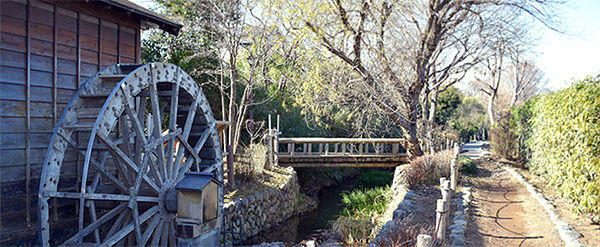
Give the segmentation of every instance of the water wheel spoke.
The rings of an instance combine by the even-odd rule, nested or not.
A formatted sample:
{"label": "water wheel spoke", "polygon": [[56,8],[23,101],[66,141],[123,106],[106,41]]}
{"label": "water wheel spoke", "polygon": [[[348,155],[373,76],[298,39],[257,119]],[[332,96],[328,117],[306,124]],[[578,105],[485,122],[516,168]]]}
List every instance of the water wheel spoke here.
{"label": "water wheel spoke", "polygon": [[213,164],[203,170],[202,172],[212,172],[216,170],[220,167],[222,167],[223,163],[221,162],[217,162]]}
{"label": "water wheel spoke", "polygon": [[[181,143],[188,144],[186,147],[190,153],[194,155],[194,158],[198,157],[197,155],[200,151],[204,145],[206,141],[210,135],[210,129],[206,129],[203,133],[193,149],[190,148],[188,143],[186,142],[188,141],[183,141],[184,137],[182,136],[178,136],[178,139],[179,137]],[[188,171],[189,171],[190,168],[192,164],[192,160],[188,160],[178,169],[177,180],[178,180],[183,177],[184,173]],[[180,158],[179,155],[177,161],[176,159],[176,164],[180,164],[182,161],[183,156]],[[197,164],[202,161],[198,158],[195,162]],[[182,153],[183,153],[183,150],[178,151]],[[199,167],[197,167],[197,171],[199,171]]]}
{"label": "water wheel spoke", "polygon": [[123,226],[125,222],[130,216],[131,212],[129,211],[122,211],[119,216],[113,224],[108,233],[109,234],[105,235],[109,237],[114,235],[117,231],[119,229]]}
{"label": "water wheel spoke", "polygon": [[[93,200],[87,202],[88,206],[88,209],[90,212],[92,222],[93,222],[97,221],[97,217],[95,203]],[[94,230],[94,239],[96,243],[100,243],[100,236],[99,229],[97,228],[95,229]]]}
{"label": "water wheel spoke", "polygon": [[138,115],[136,111],[132,107],[129,101],[127,100],[125,104],[125,110],[129,118],[132,123],[132,127],[135,133],[136,133],[136,137],[140,143],[141,142],[143,144],[147,143],[147,139],[144,133],[143,128]]}
{"label": "water wheel spoke", "polygon": [[152,240],[150,244],[150,246],[158,246],[158,244],[160,240],[161,235],[163,231],[164,221],[159,221],[159,224],[153,232],[152,236]]}
{"label": "water wheel spoke", "polygon": [[[135,154],[136,152],[135,158],[136,164],[142,163],[142,153],[143,147],[147,146],[148,140],[145,135],[142,125],[140,121],[139,116],[136,112],[131,106],[130,102],[128,100],[125,104],[125,110],[130,119],[132,123],[132,126],[138,140],[135,145]],[[156,182],[157,186],[162,186],[163,182],[162,175],[155,169],[150,169],[155,182]],[[145,99],[140,99],[141,102],[145,102]]]}
{"label": "water wheel spoke", "polygon": [[[100,172],[103,176],[107,178],[112,182],[114,183],[114,185],[122,191],[126,193],[128,193],[128,187],[126,186],[117,178],[111,173],[104,168],[104,165],[106,160],[106,156],[103,156],[102,162],[98,162],[96,159],[92,158],[91,157],[90,162],[98,172]],[[77,150],[77,145],[69,138],[66,137],[59,132],[56,132],[59,136],[65,140],[78,154],[85,157],[85,153],[84,153],[78,149]]]}
{"label": "water wheel spoke", "polygon": [[[44,191],[42,196],[48,197],[59,198],[74,199],[97,200],[116,201],[120,201],[127,202],[131,200],[131,196],[129,194],[125,195],[121,194],[94,193],[65,192],[48,191]],[[159,197],[147,196],[137,196],[137,201],[144,202],[150,202],[159,203]]]}
{"label": "water wheel spoke", "polygon": [[197,110],[199,104],[200,98],[196,98],[192,103],[189,110],[184,127],[184,131],[182,135],[185,138],[186,142],[188,138],[190,133],[193,126],[193,121],[194,121]]}
{"label": "water wheel spoke", "polygon": [[161,148],[165,141],[170,141],[170,139],[173,139],[179,135],[180,135],[181,131],[181,129],[177,129],[164,135],[159,138],[155,139],[144,147],[147,151],[153,149],[157,149]]}
{"label": "water wheel spoke", "polygon": [[160,214],[155,214],[157,215],[154,215],[151,221],[148,225],[142,236],[142,241],[137,245],[141,246],[145,246],[149,239],[150,239],[150,235],[154,232],[157,227],[158,223],[159,223],[161,218]]}
{"label": "water wheel spoke", "polygon": [[[130,128],[127,122],[128,122],[127,118],[124,114],[119,117],[119,122],[118,124],[120,127],[121,136],[122,142],[120,145],[120,147],[128,157],[133,157],[132,154],[131,149],[130,136],[131,134],[135,134],[135,132],[130,132]],[[129,181],[133,180],[130,172],[126,171],[124,171],[124,175]]]}
{"label": "water wheel spoke", "polygon": [[168,246],[168,241],[169,235],[170,223],[172,222],[167,222],[163,227],[162,231],[162,235],[161,242],[160,246]]}
{"label": "water wheel spoke", "polygon": [[137,203],[137,201],[133,200],[132,203],[130,203],[129,207],[132,208],[134,221],[134,231],[136,239],[136,241],[138,244],[142,242],[142,234],[140,226],[143,222],[140,222],[139,211]]}
{"label": "water wheel spoke", "polygon": [[[131,222],[125,226],[119,231],[114,234],[107,239],[99,246],[112,246],[116,244],[116,243],[131,233],[134,229],[135,222]],[[139,223],[137,224],[141,224],[143,223],[150,218],[155,214],[159,212],[159,210],[158,206],[153,206],[153,207],[146,211],[146,212],[139,216]]]}
{"label": "water wheel spoke", "polygon": [[[162,115],[156,82],[152,78],[152,80],[149,84],[150,99],[151,103],[152,115],[152,127],[151,136],[158,140],[161,136]],[[158,160],[157,165],[160,171],[164,178],[166,178],[165,155],[163,149],[158,149]],[[151,68],[151,73],[153,74],[158,72]],[[154,75],[151,77],[154,78]]]}
{"label": "water wheel spoke", "polygon": [[[196,150],[196,149],[191,147],[187,141],[184,141],[184,139],[181,135],[177,135],[177,137],[180,141],[180,143],[184,145],[184,146],[192,156],[194,160],[194,163],[196,167],[196,170],[199,171],[199,162],[201,162],[201,160],[197,155],[200,149],[200,148]],[[203,141],[202,142],[202,137],[199,142],[205,143],[206,139]],[[206,134],[207,131],[206,130],[204,134]]]}
{"label": "water wheel spoke", "polygon": [[[140,171],[133,161],[127,156],[123,153],[123,151],[118,148],[108,136],[104,136],[99,134],[95,136],[100,138],[101,141],[105,143],[109,150],[113,150],[117,156],[123,160],[125,164],[129,166],[129,168],[136,172],[137,173],[143,172],[144,171]],[[143,174],[142,174],[144,181],[157,193],[159,193],[160,189],[147,175]]]}
{"label": "water wheel spoke", "polygon": [[[160,158],[160,150],[162,150],[164,155],[163,144],[168,141],[167,146],[176,138],[174,137],[180,136],[181,131],[180,127],[172,132],[166,134],[157,139],[153,140],[143,148],[148,152],[152,151],[156,153],[159,160]],[[165,176],[164,179],[165,181],[171,178],[168,176],[170,168],[165,166],[172,166],[173,162],[168,160],[173,158],[172,152],[168,152],[172,154],[167,158],[166,162],[163,162],[161,167],[161,163],[157,163],[156,166],[159,166],[161,171],[163,171]],[[160,176],[160,174],[156,172],[156,169],[151,169],[153,173],[153,176]]]}
{"label": "water wheel spoke", "polygon": [[[171,132],[175,131],[176,127],[178,111],[179,91],[179,81],[176,81],[172,86],[171,95],[171,99],[169,115],[169,131]],[[174,154],[175,144],[176,140],[170,139],[167,145],[167,173],[166,177],[173,177],[173,172]],[[178,68],[176,72],[175,78],[178,78],[179,72]]]}
{"label": "water wheel spoke", "polygon": [[97,174],[95,175],[92,182],[89,187],[87,191],[90,193],[94,193],[97,187],[100,180],[101,175],[99,173],[95,173]]}
{"label": "water wheel spoke", "polygon": [[176,230],[174,226],[174,221],[170,221],[169,224],[169,234],[168,238],[169,242],[169,246],[176,246],[176,233],[175,235]]}
{"label": "water wheel spoke", "polygon": [[66,241],[61,245],[64,246],[75,242],[74,241],[78,239],[76,238],[81,235],[85,236],[89,235],[91,232],[97,229],[102,225],[127,208],[127,204],[123,203],[113,209],[112,210],[105,214],[97,220],[93,222],[79,232],[79,235],[76,235]]}

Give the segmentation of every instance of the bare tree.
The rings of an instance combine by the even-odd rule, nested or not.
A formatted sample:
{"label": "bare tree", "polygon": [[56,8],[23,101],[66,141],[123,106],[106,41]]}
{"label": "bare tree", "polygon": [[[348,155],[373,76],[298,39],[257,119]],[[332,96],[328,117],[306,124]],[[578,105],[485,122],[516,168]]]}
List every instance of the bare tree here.
{"label": "bare tree", "polygon": [[548,83],[548,79],[545,76],[544,72],[535,65],[534,63],[526,61],[519,61],[518,58],[512,62],[514,63],[508,68],[509,84],[511,96],[510,106],[514,106],[519,100],[526,100],[536,95],[540,94]]}
{"label": "bare tree", "polygon": [[[432,109],[425,116],[435,115],[436,93],[460,78],[471,67],[490,54],[503,54],[494,62],[501,65],[504,52],[508,43],[499,38],[492,38],[504,23],[511,23],[511,16],[498,14],[515,12],[526,13],[548,23],[547,12],[544,7],[552,1],[514,0],[499,0],[465,1],[461,0],[401,1],[388,0],[354,1],[331,0],[325,3],[305,0],[287,1],[265,0],[272,11],[290,24],[292,35],[308,37],[307,46],[312,42],[319,44],[331,55],[341,61],[352,71],[352,76],[340,76],[326,81],[333,87],[342,92],[336,92],[349,100],[345,102],[354,102],[365,107],[361,111],[376,111],[390,119],[402,129],[408,154],[412,157],[422,155],[418,133],[419,105],[424,99],[430,101]],[[492,71],[497,79],[502,79],[497,66]],[[319,51],[315,51],[316,57],[324,55]],[[308,30],[311,35],[307,35],[303,30]],[[433,98],[426,96],[431,91]],[[503,18],[500,22],[496,18]]]}

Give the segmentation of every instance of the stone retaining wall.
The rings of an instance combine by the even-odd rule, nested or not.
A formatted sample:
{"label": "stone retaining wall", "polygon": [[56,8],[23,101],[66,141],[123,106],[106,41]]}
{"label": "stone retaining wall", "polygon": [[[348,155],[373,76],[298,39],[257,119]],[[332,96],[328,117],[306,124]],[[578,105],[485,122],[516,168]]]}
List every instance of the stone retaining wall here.
{"label": "stone retaining wall", "polygon": [[390,191],[393,199],[389,204],[384,215],[383,220],[387,221],[387,223],[383,225],[380,231],[370,243],[369,246],[374,247],[378,245],[374,244],[383,240],[381,239],[386,239],[388,234],[391,234],[393,229],[395,226],[395,221],[410,214],[410,212],[415,210],[415,202],[414,198],[416,194],[407,188],[404,177],[405,171],[408,165],[404,165],[400,166],[397,166],[394,173],[393,182]]}
{"label": "stone retaining wall", "polygon": [[245,198],[239,198],[232,202],[225,204],[223,208],[224,221],[222,229],[222,242],[229,242],[238,243],[265,230],[277,225],[295,214],[297,204],[299,195],[299,186],[297,180],[297,175],[292,167],[284,168],[285,174],[284,182],[276,188],[272,188]]}

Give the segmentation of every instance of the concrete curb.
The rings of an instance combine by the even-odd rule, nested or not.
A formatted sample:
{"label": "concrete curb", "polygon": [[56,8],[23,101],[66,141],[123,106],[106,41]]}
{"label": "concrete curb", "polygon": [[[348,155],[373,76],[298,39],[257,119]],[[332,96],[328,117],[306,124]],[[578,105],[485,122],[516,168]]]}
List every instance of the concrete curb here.
{"label": "concrete curb", "polygon": [[471,187],[463,187],[461,191],[461,196],[455,198],[454,200],[457,206],[457,209],[454,213],[454,217],[453,224],[448,229],[452,232],[448,235],[453,238],[451,243],[451,247],[462,247],[466,246],[464,238],[469,217],[470,212],[471,192]]}
{"label": "concrete curb", "polygon": [[545,210],[552,220],[556,226],[558,231],[561,238],[565,243],[565,246],[570,247],[586,247],[582,244],[576,239],[582,236],[581,234],[572,227],[568,225],[568,223],[562,220],[558,214],[554,206],[541,192],[541,190],[537,188],[533,185],[524,177],[520,173],[513,169],[505,165],[501,167],[509,173],[526,187],[526,188],[537,201],[540,206]]}

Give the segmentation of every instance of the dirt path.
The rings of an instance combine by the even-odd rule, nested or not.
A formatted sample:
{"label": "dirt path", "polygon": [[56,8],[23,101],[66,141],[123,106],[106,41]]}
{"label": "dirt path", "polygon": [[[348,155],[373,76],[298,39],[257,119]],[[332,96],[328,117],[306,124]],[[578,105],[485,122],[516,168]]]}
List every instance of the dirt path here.
{"label": "dirt path", "polygon": [[473,200],[471,204],[472,210],[466,235],[465,234],[467,246],[564,246],[554,225],[537,202],[521,184],[496,163],[484,161],[478,161],[479,172],[477,176],[465,177],[465,185],[470,183],[474,191]]}

